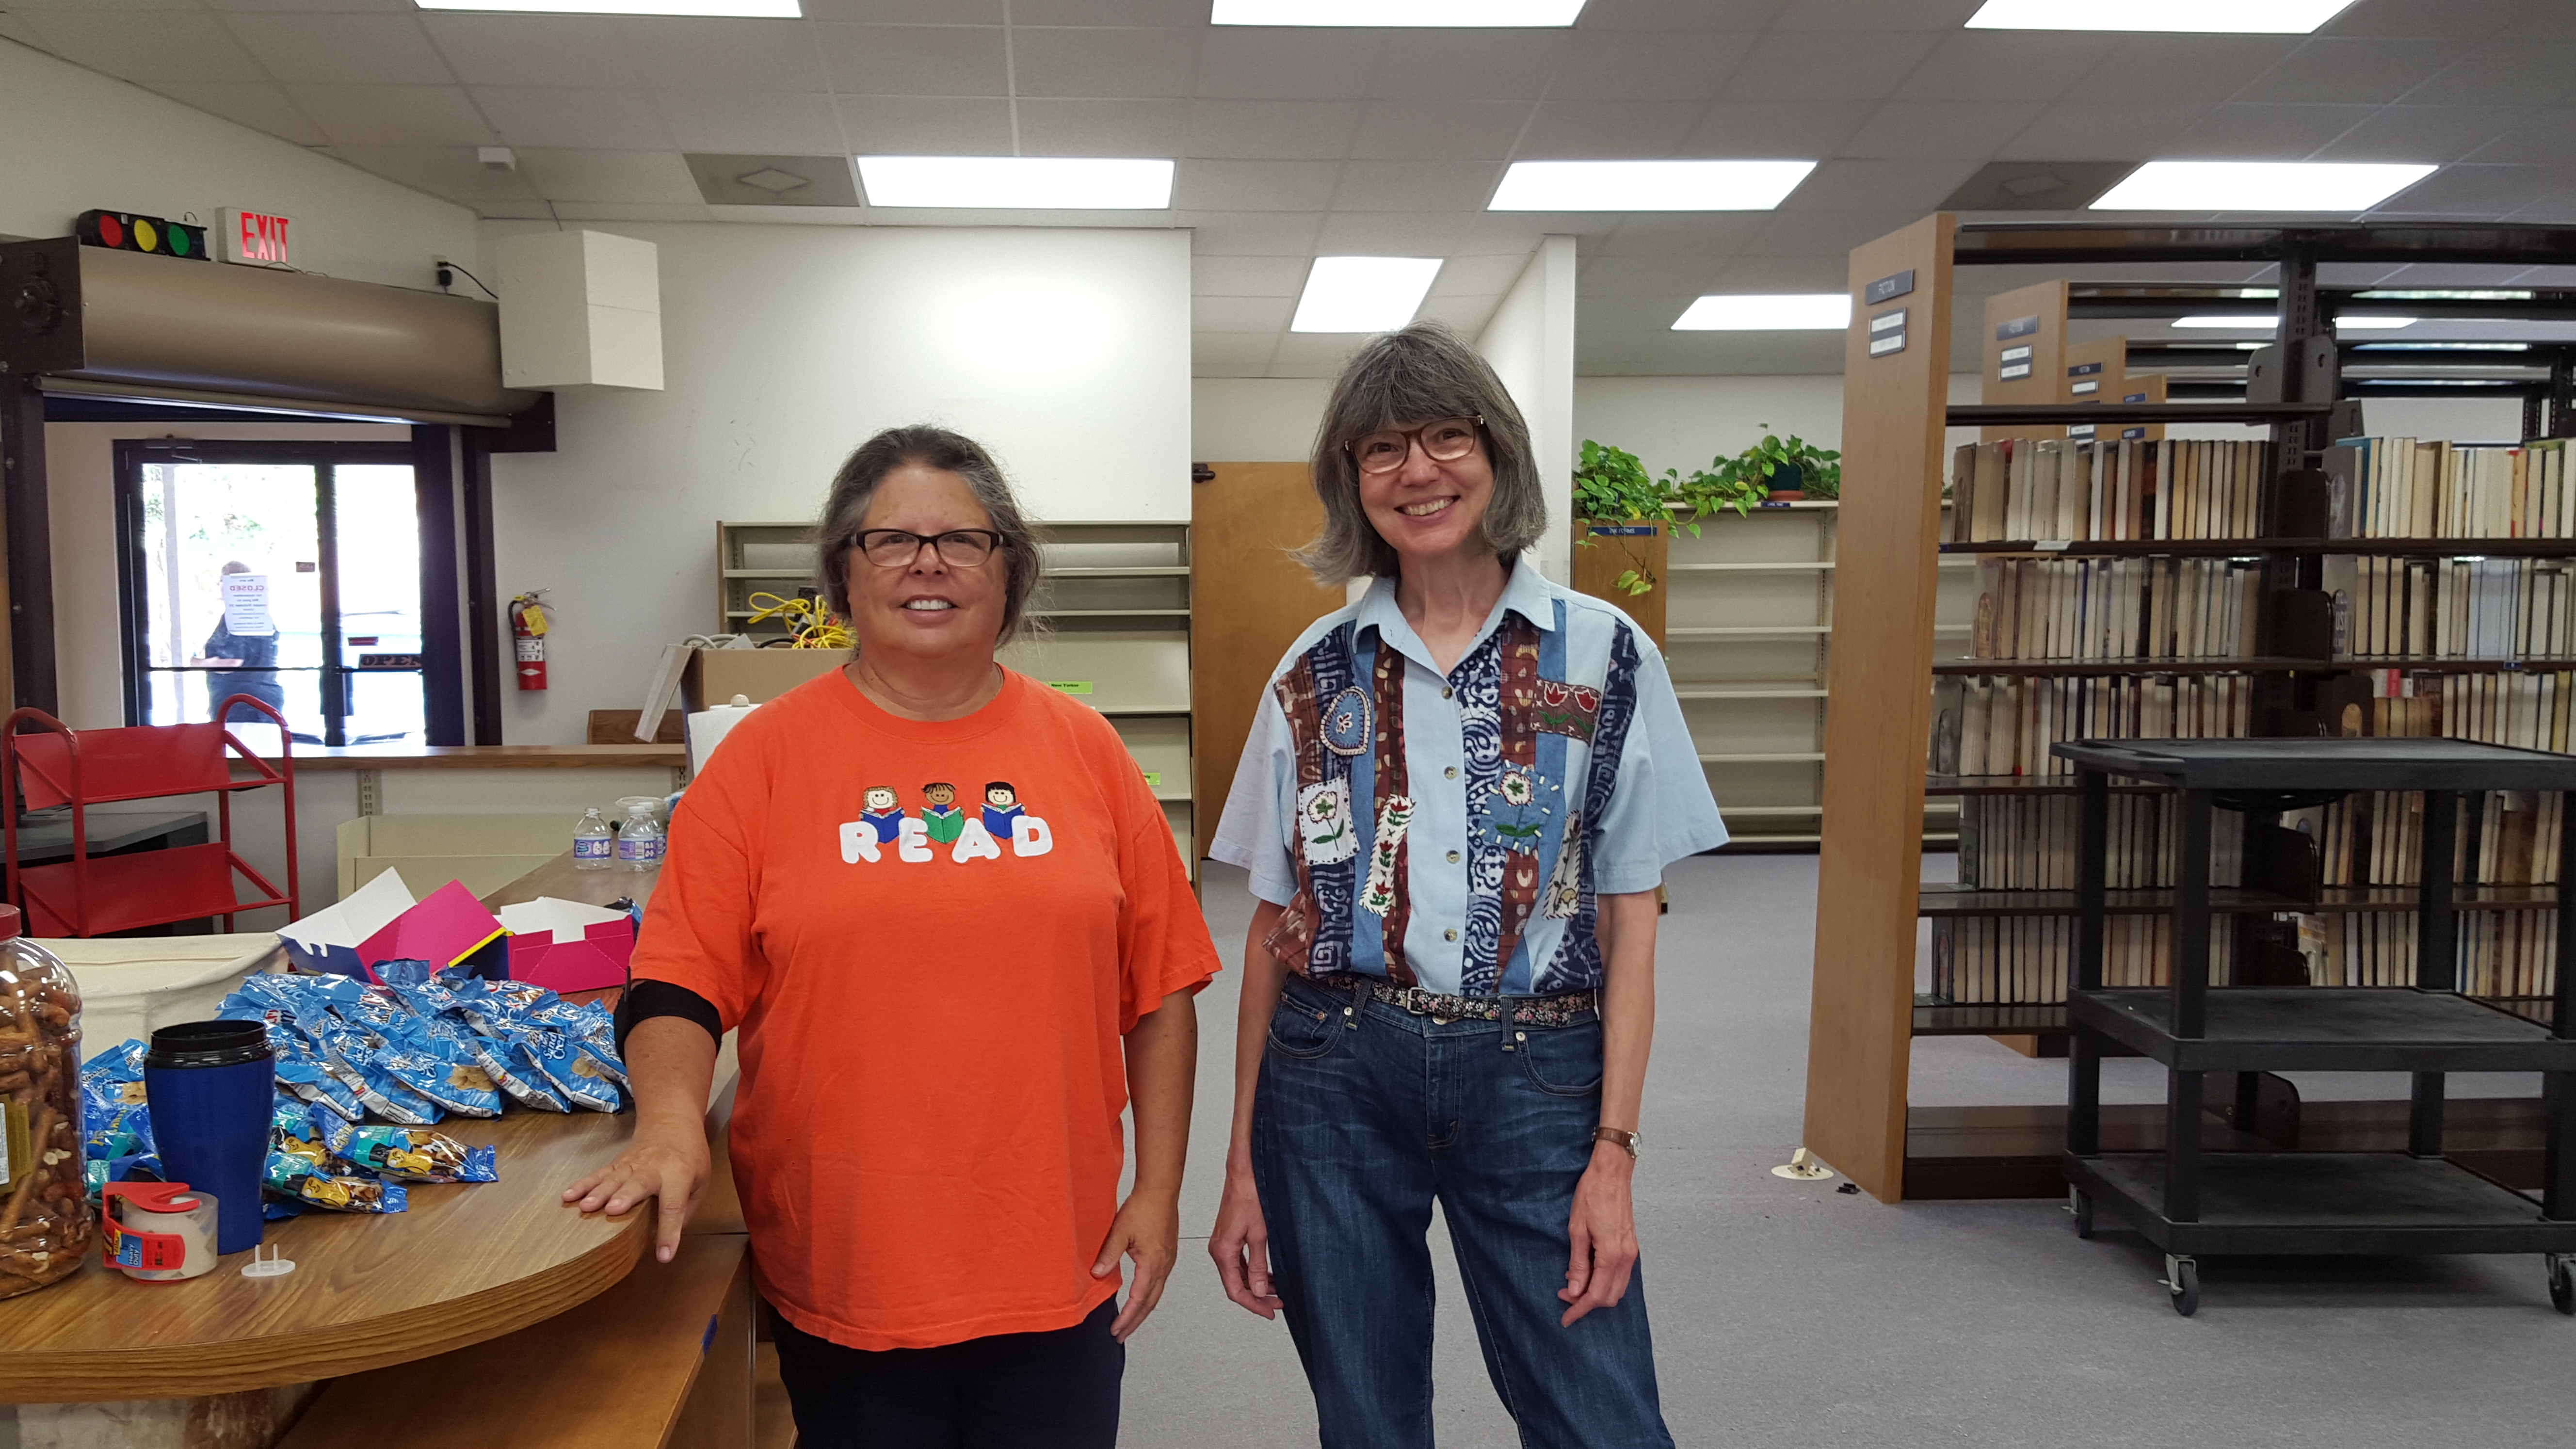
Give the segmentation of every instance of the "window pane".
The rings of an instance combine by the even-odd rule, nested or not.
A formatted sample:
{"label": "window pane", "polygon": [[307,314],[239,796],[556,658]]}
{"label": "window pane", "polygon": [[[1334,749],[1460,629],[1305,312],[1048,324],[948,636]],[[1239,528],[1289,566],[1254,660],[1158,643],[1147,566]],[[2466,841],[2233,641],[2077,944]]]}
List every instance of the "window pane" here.
{"label": "window pane", "polygon": [[[247,693],[283,710],[298,737],[320,740],[320,617],[315,472],[309,465],[170,463],[143,466],[144,657],[150,667],[146,722],[166,724],[208,719],[217,699]],[[225,604],[229,576],[237,605],[228,619]]]}
{"label": "window pane", "polygon": [[349,667],[347,744],[425,739],[423,675],[418,667],[386,667],[390,659],[417,659],[422,649],[418,525],[412,468],[407,465],[340,465],[334,475],[343,664]]}

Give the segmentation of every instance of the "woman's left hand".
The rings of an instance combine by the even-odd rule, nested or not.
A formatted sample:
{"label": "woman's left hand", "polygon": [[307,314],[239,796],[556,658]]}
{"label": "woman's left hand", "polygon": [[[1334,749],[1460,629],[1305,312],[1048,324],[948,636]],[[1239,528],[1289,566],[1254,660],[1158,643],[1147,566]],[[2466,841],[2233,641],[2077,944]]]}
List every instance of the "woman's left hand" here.
{"label": "woman's left hand", "polygon": [[1568,1327],[1596,1308],[1615,1306],[1625,1297],[1639,1253],[1631,1194],[1631,1181],[1635,1164],[1625,1150],[1611,1143],[1595,1142],[1592,1159],[1576,1188],[1569,1224],[1571,1254],[1564,1288],[1556,1295],[1570,1306],[1559,1322]]}
{"label": "woman's left hand", "polygon": [[1120,1257],[1132,1258],[1136,1266],[1126,1302],[1113,1324],[1113,1337],[1123,1344],[1154,1310],[1177,1260],[1179,1225],[1177,1195],[1140,1190],[1130,1195],[1116,1216],[1091,1272],[1096,1279],[1115,1273]]}

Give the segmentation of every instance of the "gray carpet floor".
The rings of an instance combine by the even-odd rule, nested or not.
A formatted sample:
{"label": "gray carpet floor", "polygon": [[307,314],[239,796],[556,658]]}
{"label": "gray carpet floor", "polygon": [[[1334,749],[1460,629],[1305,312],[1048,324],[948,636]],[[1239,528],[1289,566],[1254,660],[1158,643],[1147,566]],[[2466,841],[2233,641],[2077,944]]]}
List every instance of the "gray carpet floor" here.
{"label": "gray carpet floor", "polygon": [[[2180,1319],[2157,1284],[2162,1260],[2138,1237],[2113,1231],[2079,1242],[2056,1202],[1881,1203],[1768,1175],[1799,1144],[1816,877],[1814,856],[1697,858],[1675,866],[1659,957],[1660,1020],[1643,1124],[1649,1144],[1636,1187],[1666,1417],[1680,1445],[2292,1446],[2555,1445],[2576,1442],[2576,1321],[2551,1311],[2538,1258],[2203,1259],[2201,1313]],[[1254,1449],[1315,1443],[1313,1408],[1286,1331],[1227,1302],[1205,1251],[1226,1145],[1235,969],[1250,908],[1240,872],[1210,864],[1203,896],[1228,972],[1203,996],[1200,1095],[1185,1197],[1183,1258],[1159,1311],[1131,1343],[1122,1443],[1141,1449]],[[2064,1063],[2026,1059],[1981,1037],[1918,1041],[1912,1074],[1916,1102],[2062,1102]],[[1436,1385],[1440,1443],[1448,1449],[1516,1446],[1515,1430],[1493,1399],[1444,1242]],[[2161,1102],[2162,1080],[2143,1062],[2113,1062],[2106,1097]],[[2305,1096],[2402,1096],[2395,1079],[2302,1077]],[[2456,1081],[2458,1093],[2528,1094],[2530,1079]]]}

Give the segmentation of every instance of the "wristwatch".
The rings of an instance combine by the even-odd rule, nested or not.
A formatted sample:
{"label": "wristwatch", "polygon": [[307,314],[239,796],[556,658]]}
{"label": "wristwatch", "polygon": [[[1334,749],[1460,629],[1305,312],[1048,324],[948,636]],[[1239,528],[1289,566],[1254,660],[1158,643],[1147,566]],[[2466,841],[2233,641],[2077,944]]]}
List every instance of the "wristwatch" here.
{"label": "wristwatch", "polygon": [[1638,1158],[1642,1140],[1638,1132],[1613,1127],[1597,1127],[1591,1138],[1595,1142],[1609,1141],[1623,1148],[1633,1160]]}

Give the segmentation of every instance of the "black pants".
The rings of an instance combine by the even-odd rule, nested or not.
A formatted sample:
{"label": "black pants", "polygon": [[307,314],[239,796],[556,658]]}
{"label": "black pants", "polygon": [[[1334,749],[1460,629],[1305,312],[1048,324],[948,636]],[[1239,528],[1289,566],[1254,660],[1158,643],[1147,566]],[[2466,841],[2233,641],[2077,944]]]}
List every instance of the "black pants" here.
{"label": "black pants", "polygon": [[1125,1348],[1110,1335],[1119,1302],[1113,1297],[1074,1327],[1053,1331],[995,1335],[928,1349],[854,1350],[806,1333],[779,1316],[774,1327],[782,1379],[793,1406],[800,1449],[1113,1449],[1117,1436]]}

